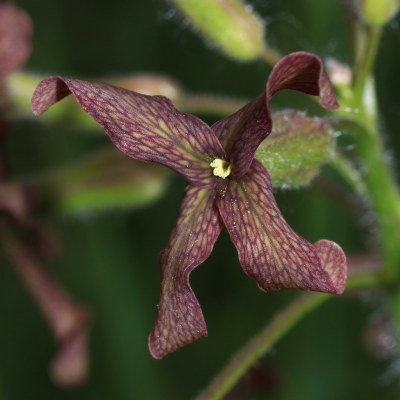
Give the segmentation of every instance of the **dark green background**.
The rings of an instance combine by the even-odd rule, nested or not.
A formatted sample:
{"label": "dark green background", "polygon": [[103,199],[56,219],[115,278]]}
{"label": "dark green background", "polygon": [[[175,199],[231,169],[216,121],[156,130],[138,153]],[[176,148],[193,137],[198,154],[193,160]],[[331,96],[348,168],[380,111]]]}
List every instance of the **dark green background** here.
{"label": "dark green background", "polygon": [[[218,241],[211,257],[193,275],[191,281],[201,303],[209,327],[209,338],[201,340],[160,361],[152,360],[147,349],[147,337],[155,317],[159,286],[158,254],[167,241],[175,220],[183,190],[183,182],[177,177],[172,177],[166,194],[153,206],[123,214],[117,213],[71,219],[52,217],[47,220],[61,238],[64,248],[63,256],[50,267],[75,298],[90,305],[96,316],[91,338],[92,373],[89,381],[81,389],[61,390],[50,382],[47,371],[56,347],[43,319],[10,266],[3,260],[0,269],[0,400],[51,399],[188,399],[193,397],[240,347],[285,304],[297,294],[291,293],[263,293],[241,271],[235,250],[225,232]],[[105,0],[25,0],[17,2],[32,16],[35,30],[33,54],[26,68],[45,74],[64,74],[88,79],[147,71],[164,73],[179,80],[187,90],[252,97],[262,91],[269,71],[262,62],[243,64],[229,60],[198,38],[165,1]],[[364,292],[361,297],[346,295],[328,303],[302,322],[259,363],[273,382],[274,390],[260,393],[250,389],[240,398],[249,399],[269,398],[283,400],[398,399],[397,376],[386,380],[393,361],[378,361],[364,350],[363,333],[367,322],[377,310],[376,295]],[[333,56],[343,61],[349,61],[345,25],[338,1],[302,0],[253,0],[253,4],[267,23],[268,40],[283,53],[298,50],[312,51],[322,57]],[[357,219],[319,189],[311,188],[306,190],[279,193],[278,198],[282,211],[296,230],[312,242],[320,238],[331,239],[341,244],[348,253],[372,247],[371,236],[362,232]],[[107,138],[93,138],[67,126],[55,127],[26,121],[17,124],[8,143],[10,164],[15,175],[61,164],[91,149],[109,145]],[[396,20],[385,30],[377,67],[377,83],[382,112],[381,121],[390,151],[400,157],[398,128],[399,106],[398,52],[400,35]],[[274,107],[294,107],[315,112],[320,111],[303,96],[282,94],[274,100]]]}

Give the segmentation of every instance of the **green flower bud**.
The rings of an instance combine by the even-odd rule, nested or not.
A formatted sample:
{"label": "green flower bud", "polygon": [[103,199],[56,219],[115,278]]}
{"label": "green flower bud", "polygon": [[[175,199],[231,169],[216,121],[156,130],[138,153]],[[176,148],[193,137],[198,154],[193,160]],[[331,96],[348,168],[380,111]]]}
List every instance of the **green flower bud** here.
{"label": "green flower bud", "polygon": [[273,130],[270,136],[261,143],[256,153],[256,158],[260,160],[270,173],[274,188],[293,188],[307,185],[317,174],[321,166],[329,161],[334,154],[336,141],[331,128],[325,122],[318,118],[310,118],[302,113],[291,111],[284,111],[273,115]]}
{"label": "green flower bud", "polygon": [[131,209],[145,206],[154,202],[163,194],[166,187],[165,170],[157,165],[145,164],[127,157],[114,148],[108,148],[82,159],[70,166],[29,181],[32,186],[37,189],[40,198],[49,205],[50,209],[57,213],[66,214],[78,214],[102,212],[118,209]]}
{"label": "green flower bud", "polygon": [[400,5],[400,0],[359,0],[359,8],[362,15],[365,20],[368,24],[375,25],[384,25],[396,14],[399,9]]}
{"label": "green flower bud", "polygon": [[244,61],[250,61],[259,58],[264,51],[265,46],[264,41],[264,25],[261,19],[249,7],[239,0],[171,0],[176,6],[190,21],[197,30],[229,56]]}

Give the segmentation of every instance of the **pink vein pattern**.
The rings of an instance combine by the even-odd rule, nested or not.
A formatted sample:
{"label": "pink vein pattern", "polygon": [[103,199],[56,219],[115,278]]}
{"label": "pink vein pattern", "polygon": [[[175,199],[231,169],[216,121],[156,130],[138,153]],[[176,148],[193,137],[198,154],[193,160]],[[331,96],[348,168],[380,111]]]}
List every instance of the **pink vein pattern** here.
{"label": "pink vein pattern", "polygon": [[50,77],[40,83],[34,94],[33,100],[33,110],[36,115],[40,115],[53,104],[69,94],[72,93],[82,108],[100,124],[117,147],[125,154],[139,160],[160,163],[174,170],[183,176],[193,185],[201,187],[214,186],[212,171],[209,167],[210,162],[216,158],[226,158],[225,153],[217,138],[209,126],[195,116],[184,114],[175,109],[171,101],[163,96],[151,96],[143,95],[113,86],[99,83],[93,83],[61,77]]}
{"label": "pink vein pattern", "polygon": [[245,272],[257,282],[261,289],[266,291],[286,289],[297,289],[319,291],[334,293],[342,291],[343,287],[337,287],[328,274],[321,265],[319,256],[314,246],[295,233],[283,218],[276,204],[272,191],[272,185],[268,172],[259,161],[254,160],[250,169],[240,181],[231,181],[225,188],[221,189],[217,201],[220,212],[232,240],[238,251],[240,262]]}
{"label": "pink vein pattern", "polygon": [[321,105],[328,109],[334,109],[338,107],[335,95],[332,89],[327,75],[319,58],[312,54],[303,52],[297,52],[284,57],[275,65],[267,81],[265,92],[231,116],[225,118],[212,126],[217,135],[225,146],[229,158],[234,165],[233,177],[237,179],[244,175],[250,166],[259,145],[272,132],[272,123],[270,111],[270,101],[274,94],[285,89],[290,89],[313,95],[319,96]]}
{"label": "pink vein pattern", "polygon": [[215,191],[193,187],[189,185],[186,188],[178,219],[167,246],[160,257],[161,267],[161,293],[158,308],[158,314],[155,325],[149,339],[149,346],[151,354],[156,358],[161,358],[167,354],[199,338],[207,335],[207,329],[200,306],[189,284],[189,276],[192,271],[209,256],[222,227],[222,222],[215,204]]}

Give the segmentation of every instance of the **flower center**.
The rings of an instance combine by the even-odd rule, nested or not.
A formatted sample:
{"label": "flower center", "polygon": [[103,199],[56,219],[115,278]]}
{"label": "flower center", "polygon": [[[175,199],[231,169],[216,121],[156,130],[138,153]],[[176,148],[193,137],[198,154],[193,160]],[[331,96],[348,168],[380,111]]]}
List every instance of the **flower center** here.
{"label": "flower center", "polygon": [[230,175],[231,173],[231,165],[226,161],[222,159],[216,158],[210,164],[210,165],[213,169],[213,175],[224,179]]}

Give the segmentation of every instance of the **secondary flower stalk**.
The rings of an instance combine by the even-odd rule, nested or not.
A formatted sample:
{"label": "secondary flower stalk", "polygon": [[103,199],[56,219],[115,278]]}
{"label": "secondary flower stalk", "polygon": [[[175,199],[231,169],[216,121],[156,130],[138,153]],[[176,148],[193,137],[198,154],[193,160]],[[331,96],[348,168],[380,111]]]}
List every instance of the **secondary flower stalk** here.
{"label": "secondary flower stalk", "polygon": [[272,131],[272,122],[269,103],[273,95],[284,88],[319,96],[322,107],[332,109],[338,106],[328,78],[319,58],[309,53],[297,52],[282,58],[272,70],[263,93],[234,114],[209,127],[197,117],[179,112],[167,98],[160,96],[147,96],[109,85],[59,77],[50,77],[41,82],[34,93],[32,102],[35,115],[40,115],[52,105],[72,93],[79,105],[100,124],[117,147],[127,155],[139,160],[163,164],[183,176],[187,184],[177,223],[161,256],[161,292],[157,319],[149,339],[150,351],[155,358],[160,358],[197,339],[207,335],[207,329],[200,306],[189,284],[190,273],[209,256],[224,224],[238,252],[240,262],[245,273],[255,280],[262,290],[300,289],[340,294],[344,289],[346,277],[346,259],[341,247],[324,239],[313,245],[295,233],[283,218],[274,199],[270,177],[264,166],[254,158],[258,146]]}

